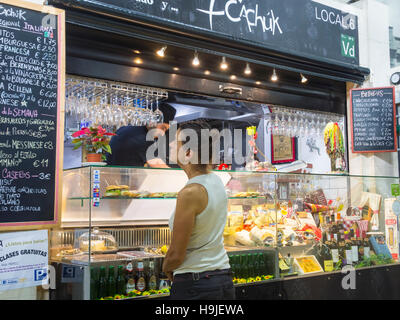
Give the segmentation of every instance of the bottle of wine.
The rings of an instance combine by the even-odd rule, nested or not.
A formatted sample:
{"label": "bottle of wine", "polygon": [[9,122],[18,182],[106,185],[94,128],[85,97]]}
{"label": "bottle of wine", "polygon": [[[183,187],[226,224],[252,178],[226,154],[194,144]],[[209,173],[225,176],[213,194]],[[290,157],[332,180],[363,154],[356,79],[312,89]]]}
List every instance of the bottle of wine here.
{"label": "bottle of wine", "polygon": [[370,258],[371,254],[370,243],[368,239],[369,238],[364,238],[363,244],[364,252],[364,256],[366,259]]}
{"label": "bottle of wine", "polygon": [[340,241],[338,247],[339,245],[339,257],[342,262],[342,267],[346,265],[346,250],[344,241]]}
{"label": "bottle of wine", "polygon": [[333,259],[330,247],[331,247],[331,243],[330,241],[326,241],[323,245],[323,250],[322,248],[323,256],[324,268],[325,272],[329,272],[333,271],[334,266],[333,263]]}
{"label": "bottle of wine", "polygon": [[352,265],[353,260],[352,259],[352,247],[351,242],[350,240],[346,240],[345,245],[345,265]]}
{"label": "bottle of wine", "polygon": [[357,238],[358,254],[358,259],[360,262],[364,260],[364,246],[362,241],[360,237]]}
{"label": "bottle of wine", "polygon": [[358,246],[357,241],[355,237],[354,236],[351,240],[352,257],[352,262],[353,264],[357,264],[359,260],[358,253]]}
{"label": "bottle of wine", "polygon": [[331,252],[332,260],[334,267],[335,268],[336,268],[340,259],[338,244],[336,240],[334,238],[331,242],[330,247]]}

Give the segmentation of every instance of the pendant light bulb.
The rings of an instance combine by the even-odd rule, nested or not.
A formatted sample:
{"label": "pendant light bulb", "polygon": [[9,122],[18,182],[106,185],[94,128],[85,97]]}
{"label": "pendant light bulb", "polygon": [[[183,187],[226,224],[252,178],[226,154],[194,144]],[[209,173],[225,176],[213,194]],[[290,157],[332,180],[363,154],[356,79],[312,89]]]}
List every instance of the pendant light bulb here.
{"label": "pendant light bulb", "polygon": [[274,82],[278,81],[278,77],[275,69],[274,68],[273,73],[271,77],[271,81],[275,81]]}
{"label": "pendant light bulb", "polygon": [[244,73],[247,75],[249,75],[253,72],[252,71],[250,67],[248,62],[246,65],[245,71],[244,69]]}
{"label": "pendant light bulb", "polygon": [[228,69],[228,65],[226,61],[226,58],[224,57],[222,57],[222,61],[220,67],[222,70],[226,70]]}
{"label": "pendant light bulb", "polygon": [[308,81],[308,80],[303,74],[299,74],[301,75],[301,83],[307,83]]}
{"label": "pendant light bulb", "polygon": [[164,57],[165,56],[165,52],[167,48],[167,46],[163,46],[162,48],[157,51],[157,55],[160,57]]}
{"label": "pendant light bulb", "polygon": [[197,51],[195,51],[194,57],[192,61],[192,65],[196,67],[200,65],[200,62]]}

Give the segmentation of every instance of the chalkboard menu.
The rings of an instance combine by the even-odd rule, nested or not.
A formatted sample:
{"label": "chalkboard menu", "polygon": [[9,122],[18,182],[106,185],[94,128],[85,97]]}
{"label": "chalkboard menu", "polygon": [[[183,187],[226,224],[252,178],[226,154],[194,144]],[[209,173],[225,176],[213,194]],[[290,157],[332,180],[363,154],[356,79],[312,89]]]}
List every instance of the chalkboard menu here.
{"label": "chalkboard menu", "polygon": [[41,225],[50,225],[56,223],[59,204],[58,195],[60,152],[60,138],[62,126],[61,112],[63,71],[63,55],[61,42],[64,38],[62,24],[64,23],[62,11],[47,7],[24,3],[16,0],[0,1],[0,171],[0,228]]}
{"label": "chalkboard menu", "polygon": [[352,149],[354,153],[369,152],[392,152],[397,151],[397,140],[395,122],[395,106],[394,87],[386,87],[382,88],[373,88],[353,89],[351,92],[351,119]]}

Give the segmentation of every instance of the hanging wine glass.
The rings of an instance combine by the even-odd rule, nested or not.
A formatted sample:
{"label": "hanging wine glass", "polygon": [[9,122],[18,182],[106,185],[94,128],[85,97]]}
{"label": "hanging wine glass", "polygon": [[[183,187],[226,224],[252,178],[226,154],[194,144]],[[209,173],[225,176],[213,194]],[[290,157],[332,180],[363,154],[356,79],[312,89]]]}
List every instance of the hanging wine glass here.
{"label": "hanging wine glass", "polygon": [[157,96],[156,101],[156,110],[154,111],[155,117],[157,123],[163,123],[164,119],[164,116],[161,110],[159,110],[159,101]]}

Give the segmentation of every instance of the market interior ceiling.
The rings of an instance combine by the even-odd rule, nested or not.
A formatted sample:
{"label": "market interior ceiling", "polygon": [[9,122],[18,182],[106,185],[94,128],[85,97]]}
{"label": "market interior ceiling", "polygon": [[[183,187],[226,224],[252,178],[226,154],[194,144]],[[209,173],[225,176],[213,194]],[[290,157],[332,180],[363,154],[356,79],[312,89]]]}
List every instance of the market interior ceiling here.
{"label": "market interior ceiling", "polygon": [[[315,76],[306,72],[296,72],[276,67],[270,64],[252,63],[244,56],[233,56],[224,52],[217,52],[203,48],[172,45],[162,42],[104,30],[87,23],[68,22],[67,27],[67,73],[78,75],[132,83],[168,89],[172,98],[182,93],[216,97],[240,101],[281,105],[291,107],[346,114],[346,82]],[[221,70],[221,63],[224,55],[228,64],[228,70]],[[227,87],[241,90],[241,94],[223,91]],[[192,64],[197,50],[200,64],[196,67]],[[157,51],[166,46],[164,58],[157,55]],[[278,81],[270,80],[275,68]],[[247,64],[251,69],[251,74],[244,74]],[[302,84],[302,75],[308,79]],[[268,56],[263,59],[268,62]]]}

